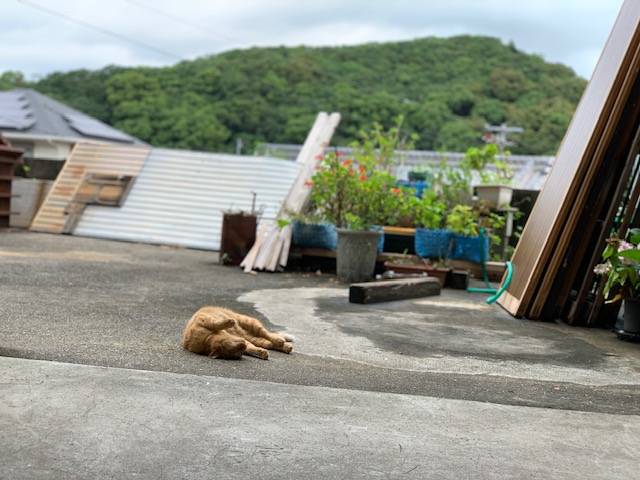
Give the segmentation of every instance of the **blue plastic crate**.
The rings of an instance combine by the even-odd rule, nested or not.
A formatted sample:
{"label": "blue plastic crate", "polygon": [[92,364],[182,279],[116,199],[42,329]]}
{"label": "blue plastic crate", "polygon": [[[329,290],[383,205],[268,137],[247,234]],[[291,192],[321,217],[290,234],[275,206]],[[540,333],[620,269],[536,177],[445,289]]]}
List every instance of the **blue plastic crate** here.
{"label": "blue plastic crate", "polygon": [[332,224],[309,224],[298,221],[292,222],[292,241],[294,246],[306,248],[321,248],[331,250],[336,250],[337,246],[337,232],[336,227]]}
{"label": "blue plastic crate", "polygon": [[449,257],[452,232],[444,229],[433,229],[417,228],[415,232],[414,243],[416,253],[421,257],[426,258],[432,258],[443,259]]}
{"label": "blue plastic crate", "polygon": [[482,264],[489,260],[489,236],[481,235],[474,237],[469,237],[457,234],[453,234],[452,249],[450,258],[460,260],[466,260],[472,262]]}

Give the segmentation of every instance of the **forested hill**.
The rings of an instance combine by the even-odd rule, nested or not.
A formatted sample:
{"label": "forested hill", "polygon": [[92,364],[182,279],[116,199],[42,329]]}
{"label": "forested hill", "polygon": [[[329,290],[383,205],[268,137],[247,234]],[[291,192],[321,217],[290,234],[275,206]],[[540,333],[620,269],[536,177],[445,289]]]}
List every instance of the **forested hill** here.
{"label": "forested hill", "polygon": [[96,71],[81,70],[48,75],[30,86],[155,145],[207,150],[232,150],[238,136],[250,147],[259,141],[302,143],[317,111],[340,111],[344,117],[336,137],[338,143],[347,143],[363,128],[376,121],[389,125],[397,114],[404,113],[406,130],[419,134],[417,149],[462,150],[479,142],[484,123],[508,122],[526,129],[513,152],[536,154],[554,154],[585,86],[585,81],[566,66],[547,63],[539,56],[524,53],[493,38],[474,36],[459,36],[450,38],[427,38],[404,42],[325,48],[294,47],[256,48],[232,51],[163,68],[132,68],[110,67]]}

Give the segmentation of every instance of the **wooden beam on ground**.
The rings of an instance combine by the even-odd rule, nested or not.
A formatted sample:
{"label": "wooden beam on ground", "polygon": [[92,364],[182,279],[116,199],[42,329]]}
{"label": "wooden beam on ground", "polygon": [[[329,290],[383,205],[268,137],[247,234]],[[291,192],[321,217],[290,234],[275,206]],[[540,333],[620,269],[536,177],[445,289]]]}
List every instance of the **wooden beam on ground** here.
{"label": "wooden beam on ground", "polygon": [[440,295],[441,289],[440,283],[438,279],[433,277],[425,277],[421,278],[410,278],[378,281],[362,283],[352,284],[349,290],[349,303],[365,304],[392,301],[406,299]]}

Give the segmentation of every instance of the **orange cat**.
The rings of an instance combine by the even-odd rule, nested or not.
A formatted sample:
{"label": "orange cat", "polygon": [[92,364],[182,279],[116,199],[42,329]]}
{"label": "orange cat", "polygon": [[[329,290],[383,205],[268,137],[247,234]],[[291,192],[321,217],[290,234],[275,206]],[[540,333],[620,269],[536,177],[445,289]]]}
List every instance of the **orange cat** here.
{"label": "orange cat", "polygon": [[218,307],[202,307],[189,320],[182,335],[181,344],[184,348],[194,353],[206,355],[214,358],[233,359],[239,359],[244,354],[251,355],[263,359],[269,359],[267,349],[277,350],[287,353],[292,352],[291,336],[269,332],[258,319],[243,315],[227,309]]}

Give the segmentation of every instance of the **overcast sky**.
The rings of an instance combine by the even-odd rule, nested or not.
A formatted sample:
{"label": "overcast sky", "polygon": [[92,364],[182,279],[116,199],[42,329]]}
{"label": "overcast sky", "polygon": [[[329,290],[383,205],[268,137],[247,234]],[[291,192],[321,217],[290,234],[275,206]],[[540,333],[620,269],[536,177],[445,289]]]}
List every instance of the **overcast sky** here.
{"label": "overcast sky", "polygon": [[[78,68],[99,68],[110,64],[127,65],[165,65],[239,47],[285,45],[334,45],[401,40],[427,36],[448,36],[460,34],[485,34],[513,42],[523,51],[542,54],[547,60],[567,64],[584,77],[589,77],[614,21],[622,0],[287,0],[0,0],[0,70],[21,70],[30,77]],[[96,29],[103,29],[115,35],[109,35]],[[94,29],[74,22],[90,24]],[[54,15],[68,16],[72,21]]]}

